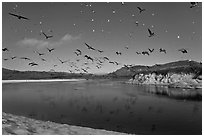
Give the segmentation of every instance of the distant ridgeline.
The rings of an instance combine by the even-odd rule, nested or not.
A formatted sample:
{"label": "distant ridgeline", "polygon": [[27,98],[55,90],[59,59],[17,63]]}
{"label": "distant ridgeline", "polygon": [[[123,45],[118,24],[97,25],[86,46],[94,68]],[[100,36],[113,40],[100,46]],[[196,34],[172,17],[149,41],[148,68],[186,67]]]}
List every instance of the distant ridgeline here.
{"label": "distant ridgeline", "polygon": [[59,72],[49,72],[41,71],[43,72],[35,71],[23,71],[11,70],[3,68],[2,69],[2,80],[20,80],[37,79],[63,79],[80,78],[87,78],[91,76],[91,74],[77,74],[73,73]]}
{"label": "distant ridgeline", "polygon": [[195,77],[197,77],[200,75],[202,75],[202,64],[198,62],[186,60],[182,61],[180,61],[172,62],[164,64],[156,64],[152,66],[144,66],[140,65],[134,66],[127,68],[128,67],[123,67],[112,73],[108,74],[109,76],[114,77],[127,77],[132,78],[134,75],[139,74],[149,74],[154,73],[157,75],[161,74],[162,75],[166,75],[169,73],[173,73],[180,74],[182,73],[187,74],[191,74],[189,73],[195,74]]}
{"label": "distant ridgeline", "polygon": [[84,74],[61,72],[57,72],[49,71],[51,72],[40,71],[42,72],[36,71],[23,71],[11,70],[3,68],[2,69],[2,79],[5,80],[9,80],[36,79],[61,79],[80,78],[131,78],[136,75],[139,74],[150,74],[154,73],[157,75],[162,74],[160,75],[165,75],[169,73],[174,73],[178,74],[182,73],[187,74],[194,74],[195,78],[201,75],[202,75],[202,64],[198,62],[186,60],[182,61],[180,61],[163,64],[158,64],[151,66],[144,66],[140,65],[129,67],[122,67],[122,68],[115,71],[115,72],[103,75]]}

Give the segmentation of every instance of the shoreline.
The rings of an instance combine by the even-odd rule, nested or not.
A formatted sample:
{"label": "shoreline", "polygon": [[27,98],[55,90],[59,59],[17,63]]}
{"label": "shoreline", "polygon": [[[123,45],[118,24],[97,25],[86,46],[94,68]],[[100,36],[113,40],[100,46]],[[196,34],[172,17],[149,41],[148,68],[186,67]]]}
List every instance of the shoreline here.
{"label": "shoreline", "polygon": [[115,131],[110,131],[103,129],[97,129],[86,127],[77,126],[65,124],[62,124],[49,121],[36,120],[31,118],[28,118],[23,116],[19,116],[3,112],[2,113],[2,135],[125,135],[126,133],[117,132]]}
{"label": "shoreline", "polygon": [[36,80],[32,79],[34,80],[2,80],[2,83],[18,83],[33,82],[65,82],[68,81],[66,82],[71,81],[69,82],[76,81],[82,81],[87,79],[40,79]]}

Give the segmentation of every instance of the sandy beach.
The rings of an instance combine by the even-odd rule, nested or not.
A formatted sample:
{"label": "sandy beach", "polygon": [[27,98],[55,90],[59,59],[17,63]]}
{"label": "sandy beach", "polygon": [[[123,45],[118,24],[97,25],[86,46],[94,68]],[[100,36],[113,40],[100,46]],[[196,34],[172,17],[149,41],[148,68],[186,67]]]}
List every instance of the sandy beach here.
{"label": "sandy beach", "polygon": [[59,82],[62,81],[60,82],[73,81],[82,81],[87,79],[40,79],[38,80],[2,80],[2,83],[18,83],[33,82]]}

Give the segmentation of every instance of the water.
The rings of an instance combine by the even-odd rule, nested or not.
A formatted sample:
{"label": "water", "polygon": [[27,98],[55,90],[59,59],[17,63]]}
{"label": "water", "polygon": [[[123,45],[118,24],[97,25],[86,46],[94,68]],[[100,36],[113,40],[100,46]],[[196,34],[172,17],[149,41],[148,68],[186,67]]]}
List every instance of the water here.
{"label": "water", "polygon": [[95,128],[111,130],[134,134],[201,134],[202,126],[202,101],[189,101],[172,99],[164,96],[159,96],[146,92],[147,86],[141,86],[128,84],[124,84],[119,81],[99,80],[91,80],[89,81],[67,82],[28,83],[10,83],[3,84],[3,90],[2,99],[3,111],[14,114],[42,120],[47,120],[56,122]]}

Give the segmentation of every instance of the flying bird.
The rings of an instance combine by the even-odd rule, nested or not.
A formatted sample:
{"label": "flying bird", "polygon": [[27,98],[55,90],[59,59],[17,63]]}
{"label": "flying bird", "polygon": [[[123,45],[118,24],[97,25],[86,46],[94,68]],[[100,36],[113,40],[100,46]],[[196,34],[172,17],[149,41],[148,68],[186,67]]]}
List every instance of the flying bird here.
{"label": "flying bird", "polygon": [[151,37],[155,35],[154,32],[152,32],[148,27],[149,37]]}
{"label": "flying bird", "polygon": [[196,7],[198,4],[198,2],[190,2],[191,5],[190,8]]}
{"label": "flying bird", "polygon": [[164,52],[166,55],[166,50],[161,48],[160,47],[160,52]]}
{"label": "flying bird", "polygon": [[188,52],[187,50],[183,48],[184,49],[180,49],[177,51],[180,51],[185,54],[185,53],[189,53]]}
{"label": "flying bird", "polygon": [[150,55],[148,51],[142,51],[141,55],[142,54],[145,55],[145,54],[149,56]]}
{"label": "flying bird", "polygon": [[136,55],[137,53],[138,55],[142,53],[136,51]]}
{"label": "flying bird", "polygon": [[86,73],[88,73],[88,71],[82,68],[82,70]]}
{"label": "flying bird", "polygon": [[151,54],[154,50],[154,47],[153,49],[149,49],[148,47],[148,49],[150,52]]}
{"label": "flying bird", "polygon": [[146,10],[139,7],[136,8],[138,8],[140,13],[141,13]]}
{"label": "flying bird", "polygon": [[110,64],[116,64],[112,61],[109,61]]}
{"label": "flying bird", "polygon": [[10,60],[7,58],[2,59],[5,61]]}
{"label": "flying bird", "polygon": [[80,53],[80,56],[82,54],[81,50],[77,49],[75,50]]}
{"label": "flying bird", "polygon": [[32,62],[27,65],[33,66],[37,66],[38,64],[34,62]]}
{"label": "flying bird", "polygon": [[109,58],[107,57],[102,57],[105,59],[109,61]]}
{"label": "flying bird", "polygon": [[78,56],[81,55],[81,54],[75,51],[74,53]]}
{"label": "flying bird", "polygon": [[95,49],[86,43],[84,44],[89,48],[87,49],[93,50],[97,50]]}
{"label": "flying bird", "polygon": [[30,20],[28,18],[23,16],[11,13],[8,14],[15,17],[19,18],[17,19],[21,19]]}
{"label": "flying bird", "polygon": [[63,64],[67,62],[68,62],[68,60],[64,61],[63,61],[58,58],[59,61]]}
{"label": "flying bird", "polygon": [[54,50],[56,49],[53,48],[49,49],[48,47],[47,49],[49,53],[50,51],[50,53]]}
{"label": "flying bird", "polygon": [[32,60],[30,58],[24,57],[20,57],[20,59],[28,60]]}
{"label": "flying bird", "polygon": [[118,51],[116,51],[117,56],[118,55],[122,55],[122,53]]}
{"label": "flying bird", "polygon": [[87,55],[84,56],[84,57],[92,61],[93,63],[94,59]]}
{"label": "flying bird", "polygon": [[38,51],[34,51],[34,53],[36,53],[40,56],[45,55],[45,53],[39,53]]}
{"label": "flying bird", "polygon": [[119,63],[115,61],[114,63],[117,65],[119,65]]}
{"label": "flying bird", "polygon": [[2,51],[9,51],[8,48],[3,48]]}
{"label": "flying bird", "polygon": [[96,50],[101,53],[105,51],[100,50]]}
{"label": "flying bird", "polygon": [[43,58],[41,58],[42,61],[47,61]]}
{"label": "flying bird", "polygon": [[15,56],[12,56],[11,58],[12,60],[18,57]]}
{"label": "flying bird", "polygon": [[46,37],[44,38],[49,39],[53,37],[52,35],[48,35],[43,32],[41,33]]}

